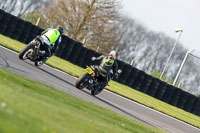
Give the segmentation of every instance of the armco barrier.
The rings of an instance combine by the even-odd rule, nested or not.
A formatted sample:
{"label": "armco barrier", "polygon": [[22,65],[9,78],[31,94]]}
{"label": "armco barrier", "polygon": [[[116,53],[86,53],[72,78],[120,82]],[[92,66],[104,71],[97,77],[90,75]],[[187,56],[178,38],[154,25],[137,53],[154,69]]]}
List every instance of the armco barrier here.
{"label": "armco barrier", "polygon": [[[120,83],[124,84],[144,93],[177,107],[183,109],[196,115],[200,116],[200,99],[193,95],[180,89],[175,87],[149,75],[144,72],[121,61],[118,61],[119,68],[122,69],[122,73],[116,81]],[[21,19],[7,13],[0,9],[0,34],[10,37],[24,43],[28,44],[29,42],[43,31],[43,29]],[[73,40],[66,36],[62,36],[62,41],[57,53],[56,52],[56,56],[69,61],[79,66],[84,67],[88,65],[92,64],[91,59],[92,56],[100,56],[101,54],[94,51],[86,48],[79,42]]]}

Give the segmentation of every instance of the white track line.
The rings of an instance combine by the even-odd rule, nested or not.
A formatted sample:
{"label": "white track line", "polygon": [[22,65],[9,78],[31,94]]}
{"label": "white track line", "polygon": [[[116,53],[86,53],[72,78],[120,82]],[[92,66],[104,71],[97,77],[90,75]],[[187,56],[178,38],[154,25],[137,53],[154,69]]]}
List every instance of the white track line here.
{"label": "white track line", "polygon": [[158,113],[165,116],[175,120],[189,126],[197,129],[200,130],[200,129],[185,122],[173,117],[158,111],[151,108],[149,108],[149,107],[134,101],[122,96],[108,90],[104,89],[104,91],[105,91],[119,97],[123,99],[136,104],[150,110]]}
{"label": "white track line", "polygon": [[18,53],[5,47],[1,45],[0,46],[0,47],[9,51],[13,53],[18,54]]}
{"label": "white track line", "polygon": [[[197,129],[200,131],[200,129],[196,127],[182,121],[173,117],[158,111],[148,107],[144,105],[137,102],[131,100],[122,96],[112,92],[108,90],[104,89],[104,91],[105,91],[112,94],[113,95],[117,96],[123,99],[136,104],[152,111],[154,111],[160,114],[175,120],[182,123],[183,124],[184,124]],[[54,70],[62,73],[72,77],[73,78],[77,79],[77,77],[72,76],[58,69],[54,68],[51,67],[45,64],[44,65],[52,69],[54,69]],[[7,48],[0,45],[0,47],[16,54],[18,54],[18,53]]]}

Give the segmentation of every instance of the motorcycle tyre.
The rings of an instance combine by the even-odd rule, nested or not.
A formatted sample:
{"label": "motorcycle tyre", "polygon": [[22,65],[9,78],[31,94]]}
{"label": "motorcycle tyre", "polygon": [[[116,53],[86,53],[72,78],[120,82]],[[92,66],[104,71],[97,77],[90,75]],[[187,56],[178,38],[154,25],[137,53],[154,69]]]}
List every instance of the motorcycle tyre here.
{"label": "motorcycle tyre", "polygon": [[81,90],[85,87],[82,88],[80,85],[85,82],[85,80],[89,78],[91,76],[87,73],[84,74],[78,78],[78,79],[75,84],[76,88],[80,89]]}
{"label": "motorcycle tyre", "polygon": [[34,48],[35,46],[32,44],[27,45],[25,48],[23,48],[19,54],[19,59],[24,60],[28,59],[26,58],[24,58],[24,54],[29,50]]}

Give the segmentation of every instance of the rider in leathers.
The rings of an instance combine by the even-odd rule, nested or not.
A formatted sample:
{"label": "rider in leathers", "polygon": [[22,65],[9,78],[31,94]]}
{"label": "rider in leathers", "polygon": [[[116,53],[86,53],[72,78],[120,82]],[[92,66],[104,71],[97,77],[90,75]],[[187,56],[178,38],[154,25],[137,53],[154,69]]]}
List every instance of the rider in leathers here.
{"label": "rider in leathers", "polygon": [[116,60],[117,53],[115,52],[117,51],[111,51],[108,56],[106,56],[102,55],[96,58],[97,57],[92,57],[92,61],[101,61],[100,65],[98,69],[99,73],[99,77],[98,78],[101,82],[100,81],[99,85],[102,90],[110,79],[110,70],[113,70],[113,77],[116,78],[118,77],[118,73],[117,72],[118,68],[118,64]]}
{"label": "rider in leathers", "polygon": [[42,60],[44,62],[54,54],[57,50],[59,45],[60,45],[61,41],[61,36],[63,33],[64,29],[60,26],[59,26],[55,29],[49,28],[42,32],[40,36],[37,37],[41,40],[42,40],[42,43],[45,44],[41,46],[41,49],[46,51],[45,52],[44,56]]}

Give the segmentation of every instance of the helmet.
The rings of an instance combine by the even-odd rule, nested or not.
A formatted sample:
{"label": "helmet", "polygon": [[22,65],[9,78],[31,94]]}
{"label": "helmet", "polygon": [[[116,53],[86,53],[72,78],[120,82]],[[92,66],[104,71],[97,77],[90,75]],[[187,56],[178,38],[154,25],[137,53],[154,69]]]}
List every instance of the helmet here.
{"label": "helmet", "polygon": [[109,56],[112,56],[115,60],[117,57],[117,52],[113,50],[109,53]]}
{"label": "helmet", "polygon": [[57,30],[61,33],[59,34],[63,34],[64,31],[63,27],[59,26],[58,25]]}

